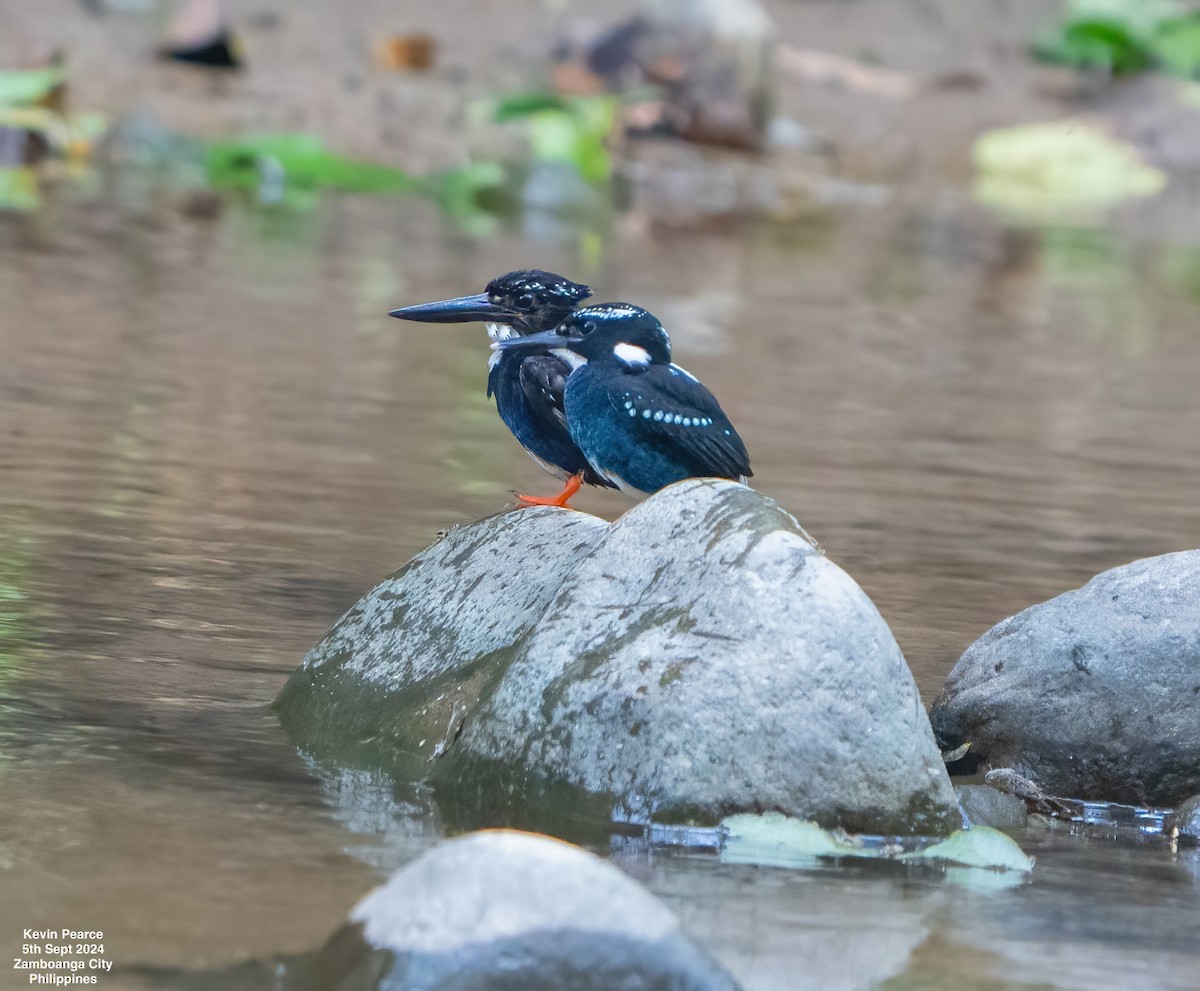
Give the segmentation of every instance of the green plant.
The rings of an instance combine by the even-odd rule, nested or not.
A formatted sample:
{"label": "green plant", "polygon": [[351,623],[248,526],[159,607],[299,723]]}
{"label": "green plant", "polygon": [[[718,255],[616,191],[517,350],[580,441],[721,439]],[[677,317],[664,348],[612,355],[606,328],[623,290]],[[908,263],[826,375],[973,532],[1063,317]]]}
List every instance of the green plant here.
{"label": "green plant", "polygon": [[1042,33],[1033,44],[1034,55],[1047,61],[1083,69],[1101,69],[1116,76],[1155,69],[1182,78],[1200,78],[1200,12],[1184,11],[1175,0],[1070,0],[1060,23]]}

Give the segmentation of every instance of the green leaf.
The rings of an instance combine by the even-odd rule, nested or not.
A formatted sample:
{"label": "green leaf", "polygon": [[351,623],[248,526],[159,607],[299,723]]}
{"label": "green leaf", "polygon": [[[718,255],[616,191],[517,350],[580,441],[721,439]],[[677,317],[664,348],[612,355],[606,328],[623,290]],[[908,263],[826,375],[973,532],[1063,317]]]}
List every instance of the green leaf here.
{"label": "green leaf", "polygon": [[1173,0],[1073,0],[1061,24],[1044,32],[1033,44],[1034,55],[1046,60],[1081,68],[1104,68],[1117,75],[1144,71],[1153,67],[1183,78],[1196,78],[1200,73],[1200,13],[1181,13],[1181,6]]}
{"label": "green leaf", "polygon": [[502,98],[495,108],[494,119],[499,123],[530,116],[549,110],[570,112],[570,104],[566,99],[548,91],[535,91],[531,92],[515,94]]}
{"label": "green leaf", "polygon": [[611,175],[611,160],[606,143],[615,123],[615,101],[607,96],[573,100],[569,110],[547,110],[534,114],[530,119],[530,135],[533,155],[538,160],[567,162],[573,165],[584,179],[590,182],[605,181]]}
{"label": "green leaf", "polygon": [[418,185],[417,180],[400,170],[377,163],[355,161],[327,151],[318,137],[305,134],[267,135],[214,143],[208,150],[205,164],[211,182],[216,186],[258,190],[269,198],[277,198],[273,191],[286,186],[307,189],[326,187],[361,193],[391,193],[413,191]]}
{"label": "green leaf", "polygon": [[812,822],[799,820],[779,813],[766,813],[761,815],[741,814],[728,817],[721,823],[728,833],[721,855],[722,862],[790,867],[811,865],[816,859],[854,855],[873,856],[873,852],[861,849]]}
{"label": "green leaf", "polygon": [[1160,25],[1151,43],[1154,56],[1166,73],[1191,80],[1200,77],[1200,14],[1171,20]]}
{"label": "green leaf", "polygon": [[956,831],[943,841],[917,851],[902,854],[900,860],[928,860],[941,861],[971,867],[1027,873],[1033,870],[1034,860],[1024,853],[1015,841],[1000,831],[987,826],[978,826],[971,829]]}
{"label": "green leaf", "polygon": [[760,815],[744,814],[727,817],[721,824],[728,833],[720,856],[723,862],[783,866],[806,866],[821,858],[853,858],[939,861],[971,867],[1027,873],[1032,870],[1033,862],[1010,837],[995,829],[982,826],[955,832],[943,840],[910,852],[899,852],[893,843],[878,843],[879,838],[855,837],[836,834],[812,822],[802,821],[776,812]]}
{"label": "green leaf", "polygon": [[1116,21],[1100,20],[1082,20],[1065,25],[1055,34],[1043,37],[1034,47],[1035,54],[1045,60],[1080,68],[1104,68],[1116,75],[1139,72],[1151,67],[1153,56],[1147,44],[1127,25]]}
{"label": "green leaf", "polygon": [[436,198],[446,215],[467,233],[480,237],[491,232],[496,224],[496,217],[484,206],[483,199],[488,193],[502,187],[506,179],[505,171],[499,164],[492,162],[473,163],[435,175],[427,182],[427,192]]}
{"label": "green leaf", "polygon": [[57,87],[65,82],[65,73],[60,67],[29,70],[5,71],[0,72],[0,104],[33,104],[44,98]]}
{"label": "green leaf", "polygon": [[41,201],[36,171],[31,168],[0,168],[0,211],[5,210],[23,212],[34,210],[40,205]]}
{"label": "green leaf", "polygon": [[1179,16],[1181,9],[1180,0],[1070,0],[1064,20],[1067,24],[1093,20],[1114,22],[1122,25],[1134,36],[1143,40],[1147,39],[1163,21]]}
{"label": "green leaf", "polygon": [[543,90],[506,96],[494,107],[493,118],[499,122],[521,119],[527,120],[533,158],[542,161],[556,161],[570,163],[588,182],[602,182],[611,175],[611,158],[606,145],[616,123],[617,99],[610,95],[583,97],[563,97]]}

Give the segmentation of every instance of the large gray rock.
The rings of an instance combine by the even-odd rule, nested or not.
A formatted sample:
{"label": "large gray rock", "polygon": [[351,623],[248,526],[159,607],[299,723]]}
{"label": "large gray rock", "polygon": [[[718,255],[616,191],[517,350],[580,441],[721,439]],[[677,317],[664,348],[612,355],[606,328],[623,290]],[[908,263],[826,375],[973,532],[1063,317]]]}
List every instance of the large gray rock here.
{"label": "large gray rock", "polygon": [[386,991],[596,991],[737,991],[737,982],[684,936],[677,918],[654,897],[612,865],[576,847],[541,836],[508,831],[488,831],[442,843],[399,871],[352,909],[350,920],[359,926],[367,952],[356,951],[344,935],[334,939],[315,967],[329,987],[377,987]]}
{"label": "large gray rock", "polygon": [[1200,790],[1200,550],[1143,559],[1100,574],[1082,587],[1030,608],[998,624],[967,649],[949,677],[930,715],[944,747],[971,741],[969,756],[993,767],[1011,767],[1054,795],[1169,806]]}
{"label": "large gray rock", "polygon": [[823,824],[868,832],[945,832],[960,825],[956,802],[911,674],[885,621],[857,584],[808,542],[795,521],[772,501],[741,485],[716,480],[691,480],[669,487],[622,516],[564,582],[543,616],[517,648],[501,681],[467,721],[461,737],[435,773],[440,780],[501,780],[507,768],[614,796],[631,814],[714,822],[733,812],[775,810]]}
{"label": "large gray rock", "polygon": [[607,523],[590,515],[554,508],[528,508],[454,529],[357,602],[307,655],[275,703],[283,723],[307,744],[384,739],[392,749],[424,762],[442,751],[483,693],[505,670],[506,651],[537,621],[560,584],[607,530]]}

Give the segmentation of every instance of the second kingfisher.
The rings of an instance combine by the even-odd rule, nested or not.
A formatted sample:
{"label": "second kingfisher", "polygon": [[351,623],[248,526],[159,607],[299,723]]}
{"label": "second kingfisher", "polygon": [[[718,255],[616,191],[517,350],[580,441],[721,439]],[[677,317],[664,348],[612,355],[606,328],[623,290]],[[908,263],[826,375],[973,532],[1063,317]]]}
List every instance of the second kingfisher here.
{"label": "second kingfisher", "polygon": [[689,477],[719,477],[742,481],[752,475],[746,448],[714,396],[695,377],[671,362],[670,338],[658,319],[642,308],[619,302],[576,308],[553,331],[497,341],[492,345],[502,353],[522,353],[527,349],[567,349],[585,361],[569,375],[564,392],[566,422],[572,438],[598,474],[621,490],[649,493]]}

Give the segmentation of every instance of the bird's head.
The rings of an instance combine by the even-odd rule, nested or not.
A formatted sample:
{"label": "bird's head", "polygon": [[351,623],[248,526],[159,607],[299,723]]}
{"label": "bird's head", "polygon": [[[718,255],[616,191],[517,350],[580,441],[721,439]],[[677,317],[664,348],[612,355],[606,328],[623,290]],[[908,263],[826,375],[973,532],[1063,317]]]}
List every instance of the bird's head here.
{"label": "bird's head", "polygon": [[482,321],[511,327],[517,335],[528,335],[551,329],[568,315],[578,304],[591,295],[590,288],[556,274],[539,270],[518,270],[489,281],[484,293],[404,307],[390,312],[391,316],[414,321],[443,323]]}
{"label": "bird's head", "polygon": [[659,320],[646,310],[626,303],[606,303],[580,308],[570,313],[553,331],[496,343],[492,346],[503,350],[540,347],[569,350],[590,362],[619,364],[632,371],[643,370],[653,364],[669,364],[671,360],[670,338]]}

